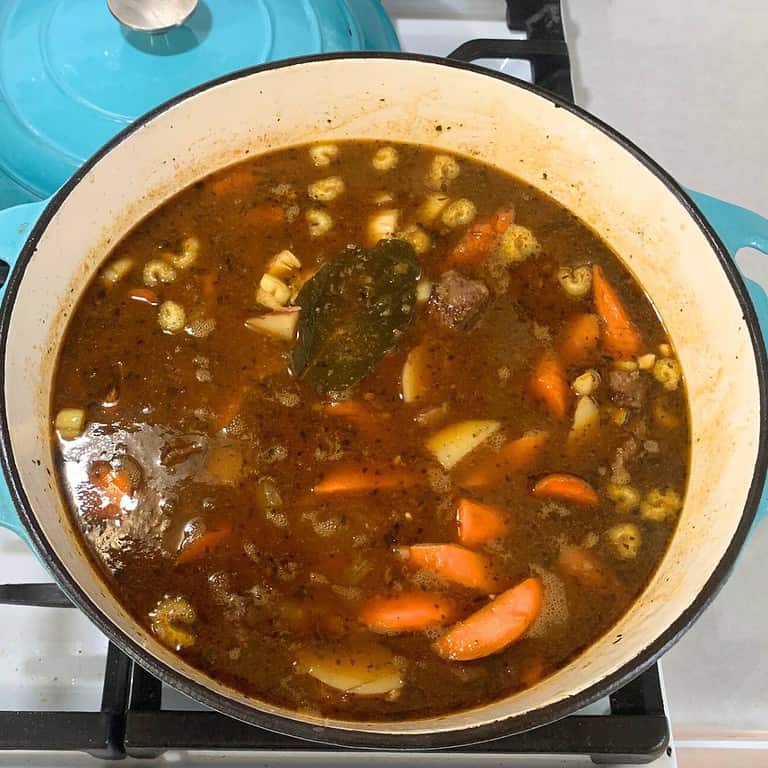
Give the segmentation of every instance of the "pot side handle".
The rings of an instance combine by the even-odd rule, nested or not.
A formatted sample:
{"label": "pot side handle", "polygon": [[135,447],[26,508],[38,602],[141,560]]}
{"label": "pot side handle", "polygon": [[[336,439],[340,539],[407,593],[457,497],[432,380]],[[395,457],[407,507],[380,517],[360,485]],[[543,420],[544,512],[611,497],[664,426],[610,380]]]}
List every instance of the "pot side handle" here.
{"label": "pot side handle", "polygon": [[[752,247],[768,255],[768,220],[753,211],[695,191],[687,190],[689,195],[715,230],[734,259],[738,250],[745,247]],[[756,313],[760,326],[763,344],[768,344],[768,298],[763,288],[756,282],[742,275]],[[755,521],[757,523],[768,514],[768,482],[765,482]]]}
{"label": "pot side handle", "polygon": [[[49,201],[44,200],[17,206],[0,211],[0,260],[7,269],[0,280],[0,299],[2,299],[12,271],[24,244],[34,225]],[[26,543],[31,546],[27,532],[19,518],[4,476],[0,475],[0,525],[16,534]]]}

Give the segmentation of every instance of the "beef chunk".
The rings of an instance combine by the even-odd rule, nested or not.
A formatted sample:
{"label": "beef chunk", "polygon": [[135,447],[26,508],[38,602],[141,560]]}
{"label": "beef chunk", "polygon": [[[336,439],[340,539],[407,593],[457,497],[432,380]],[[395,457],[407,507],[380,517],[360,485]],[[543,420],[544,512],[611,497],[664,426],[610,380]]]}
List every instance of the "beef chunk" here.
{"label": "beef chunk", "polygon": [[648,383],[647,377],[642,377],[638,370],[631,371],[613,370],[608,373],[608,386],[613,395],[613,400],[620,405],[628,408],[637,409],[642,408],[646,400]]}
{"label": "beef chunk", "polygon": [[485,284],[479,281],[466,278],[454,270],[450,270],[442,275],[434,291],[432,298],[432,310],[442,324],[450,328],[468,328],[479,314],[489,297],[489,291]]}

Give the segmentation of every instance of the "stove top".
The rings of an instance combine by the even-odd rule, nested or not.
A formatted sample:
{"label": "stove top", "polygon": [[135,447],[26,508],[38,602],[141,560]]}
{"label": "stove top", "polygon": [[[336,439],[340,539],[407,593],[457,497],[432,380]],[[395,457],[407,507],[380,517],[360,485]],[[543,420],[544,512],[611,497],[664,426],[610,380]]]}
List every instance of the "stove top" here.
{"label": "stove top", "polygon": [[[554,724],[490,743],[437,752],[401,753],[361,752],[325,747],[265,731],[213,712],[160,683],[107,641],[78,611],[73,610],[54,584],[43,583],[48,577],[21,542],[0,530],[0,559],[16,583],[0,586],[0,734],[0,765],[63,765],[91,765],[94,759],[156,758],[186,766],[227,764],[292,765],[337,765],[343,758],[350,766],[364,761],[395,765],[484,762],[496,765],[567,765],[612,764],[674,766],[659,666],[655,666],[610,697]],[[569,99],[573,98],[569,58],[557,2],[532,0],[474,0],[469,11],[461,0],[385,0],[405,49],[471,61],[536,83]],[[22,757],[16,750],[36,753],[34,758]]]}

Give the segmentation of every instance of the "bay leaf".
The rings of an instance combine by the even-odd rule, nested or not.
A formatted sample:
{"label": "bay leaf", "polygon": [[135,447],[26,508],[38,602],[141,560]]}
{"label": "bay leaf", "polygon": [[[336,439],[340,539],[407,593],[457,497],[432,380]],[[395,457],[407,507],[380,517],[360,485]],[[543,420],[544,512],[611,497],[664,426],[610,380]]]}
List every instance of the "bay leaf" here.
{"label": "bay leaf", "polygon": [[351,246],[325,265],[302,287],[294,303],[301,309],[291,367],[293,374],[309,384],[320,394],[342,391],[362,380],[397,343],[413,320],[416,310],[416,285],[420,275],[420,266],[411,244],[399,239],[384,239],[371,249]]}

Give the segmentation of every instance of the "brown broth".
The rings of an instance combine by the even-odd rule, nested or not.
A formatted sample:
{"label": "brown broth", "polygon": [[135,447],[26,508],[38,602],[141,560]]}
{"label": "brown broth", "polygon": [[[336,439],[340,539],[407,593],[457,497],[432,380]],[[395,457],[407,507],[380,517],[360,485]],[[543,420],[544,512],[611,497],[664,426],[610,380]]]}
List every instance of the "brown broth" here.
{"label": "brown broth", "polygon": [[[689,437],[684,387],[667,392],[649,370],[627,375],[635,395],[623,395],[610,386],[614,362],[601,350],[589,364],[567,367],[568,382],[590,367],[603,378],[593,397],[600,410],[600,428],[579,450],[566,450],[574,399],[560,422],[530,394],[531,369],[573,314],[594,312],[591,293],[578,300],[567,296],[556,277],[560,266],[600,264],[643,337],[642,354],[669,342],[652,305],[610,249],[572,214],[524,183],[478,162],[460,157],[461,174],[446,187],[450,197],[472,199],[480,222],[501,208],[514,207],[516,223],[531,229],[541,246],[540,253],[491,275],[480,265],[457,269],[491,287],[491,298],[471,328],[449,329],[424,305],[398,345],[348,395],[370,414],[358,423],[328,411],[325,399],[289,373],[290,345],[247,329],[243,321],[266,310],[255,305],[255,290],[271,256],[288,248],[300,259],[305,276],[336,256],[348,243],[363,243],[374,191],[390,192],[407,225],[428,193],[424,181],[434,150],[398,144],[399,166],[385,174],[370,167],[376,144],[350,141],[330,167],[314,167],[305,146],[282,151],[230,167],[180,192],[134,228],[107,260],[130,258],[134,268],[112,287],[96,277],[84,292],[61,347],[51,409],[85,408],[88,426],[80,439],[57,441],[61,486],[95,561],[121,602],[144,626],[164,596],[182,596],[194,608],[193,644],[179,651],[192,665],[250,695],[294,709],[353,719],[397,720],[452,712],[492,701],[535,682],[534,667],[549,675],[602,636],[644,588],[668,545],[676,514],[661,522],[644,519],[637,509],[621,513],[606,494],[610,479],[629,480],[642,498],[653,488],[685,489]],[[508,536],[479,548],[496,570],[498,593],[533,574],[543,578],[545,608],[531,630],[500,652],[475,661],[444,661],[430,646],[441,630],[386,636],[372,634],[358,619],[361,605],[372,596],[423,588],[446,591],[464,618],[488,602],[485,591],[453,586],[405,567],[395,548],[418,543],[457,543],[456,502],[461,496],[496,505],[511,523]],[[298,661],[305,650],[323,649],[342,657],[373,642],[394,652],[405,684],[389,697],[346,694],[316,680]],[[128,295],[142,286],[142,265],[165,255],[191,234],[200,241],[199,257],[172,282],[151,287],[160,301],[173,300],[186,309],[187,325],[208,336],[162,332],[156,307]],[[478,462],[493,462],[496,447],[531,430],[546,430],[550,437],[535,466],[503,474],[491,487],[461,489],[461,475]],[[466,418],[500,421],[500,431],[449,472],[425,449],[425,440],[441,427]],[[352,462],[389,471],[405,468],[421,477],[413,487],[322,497],[311,490],[334,469]],[[595,508],[535,498],[530,491],[539,476],[568,471],[591,483],[601,498]],[[346,192],[325,206],[335,224],[327,236],[309,237],[307,183],[332,175],[344,178]],[[557,560],[564,546],[582,545],[603,562],[609,585],[594,589],[564,573]],[[431,383],[426,399],[404,404],[399,379],[406,355],[417,343],[425,343]],[[452,250],[467,228],[431,230],[432,248],[419,257],[423,273],[437,285]],[[619,558],[605,531],[623,521],[637,524],[643,539],[636,558]],[[93,484],[118,463],[129,472],[130,495],[111,504]],[[208,549],[187,549],[204,530],[223,531]],[[278,487],[282,506],[264,506],[263,478]],[[414,417],[444,404],[447,412],[426,428]],[[623,478],[616,453],[634,447]]]}

